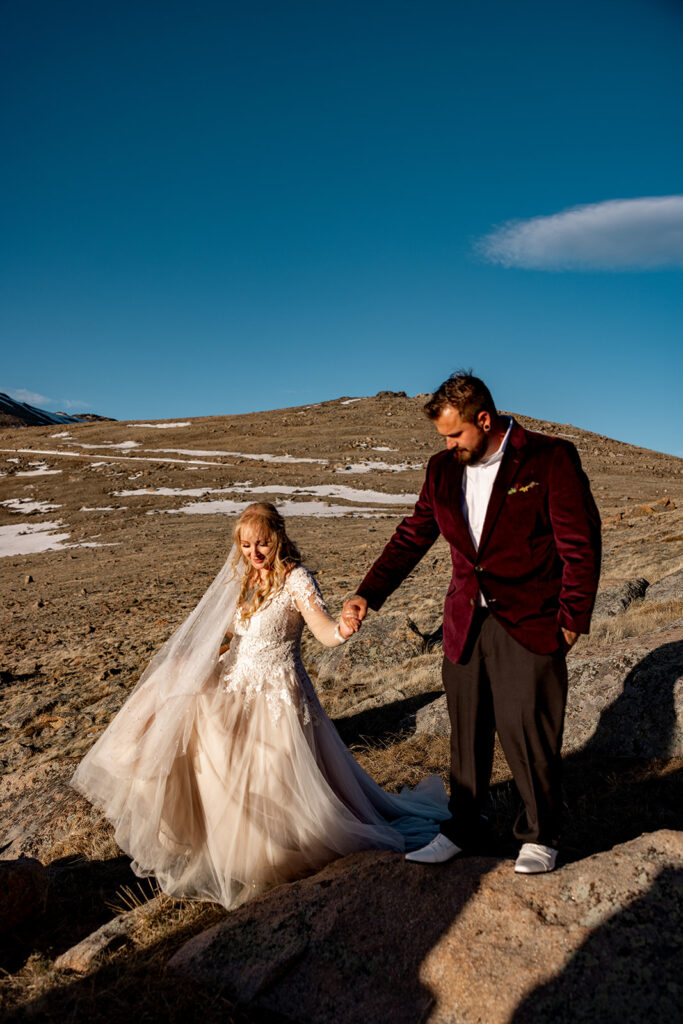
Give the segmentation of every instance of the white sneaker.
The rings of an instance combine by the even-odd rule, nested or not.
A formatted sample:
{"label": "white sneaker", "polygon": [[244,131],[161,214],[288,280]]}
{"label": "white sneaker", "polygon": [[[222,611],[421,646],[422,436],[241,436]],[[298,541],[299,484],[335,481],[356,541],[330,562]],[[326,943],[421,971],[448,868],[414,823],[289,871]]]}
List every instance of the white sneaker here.
{"label": "white sneaker", "polygon": [[456,855],[462,852],[461,848],[448,839],[443,833],[440,833],[425,846],[417,850],[405,854],[405,860],[420,863],[440,863],[448,861]]}
{"label": "white sneaker", "polygon": [[548,872],[554,870],[557,856],[557,850],[551,847],[532,843],[524,843],[516,860],[515,869],[516,873],[530,874]]}

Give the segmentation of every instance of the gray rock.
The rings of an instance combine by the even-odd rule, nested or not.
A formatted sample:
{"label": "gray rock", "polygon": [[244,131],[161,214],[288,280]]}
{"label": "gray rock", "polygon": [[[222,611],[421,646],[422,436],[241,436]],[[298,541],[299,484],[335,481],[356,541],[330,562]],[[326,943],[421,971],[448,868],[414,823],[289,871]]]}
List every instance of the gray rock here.
{"label": "gray rock", "polygon": [[0,861],[0,933],[4,933],[20,924],[24,920],[45,909],[47,897],[47,879],[45,869],[39,860],[32,858],[23,858]]}
{"label": "gray rock", "polygon": [[683,568],[677,571],[664,577],[650,586],[644,599],[649,602],[651,601],[662,602],[670,600],[683,600]]}
{"label": "gray rock", "polygon": [[[683,627],[679,626],[638,637],[626,639],[583,657],[574,654],[568,659],[569,683],[563,753],[582,751],[596,756],[650,758],[683,756]],[[419,709],[416,716],[416,732],[446,737],[451,734],[445,695]]]}
{"label": "gray rock", "polygon": [[126,943],[140,918],[150,912],[160,900],[158,896],[150,901],[120,915],[103,925],[80,942],[56,958],[54,965],[57,970],[69,970],[84,974],[96,961],[102,953],[119,948]]}
{"label": "gray rock", "polygon": [[648,581],[643,578],[634,578],[617,587],[598,593],[593,614],[594,621],[615,616],[623,612],[634,601],[644,597],[649,585]]}
{"label": "gray rock", "polygon": [[[675,966],[683,951],[683,940],[678,923],[683,907],[683,890],[680,885],[683,857],[679,833],[661,830],[558,869],[553,874],[521,877],[514,874],[511,862],[482,857],[459,858],[439,867],[438,875],[387,851],[368,851],[337,860],[315,876],[277,888],[229,914],[223,922],[185,944],[170,960],[168,969],[248,1008],[260,1019],[332,1024],[391,1020],[393,1024],[476,1022],[495,1024],[539,1020],[556,1022],[677,1019],[660,1013],[683,996],[683,984]],[[601,993],[609,985],[610,1014],[599,1013]],[[526,1010],[539,998],[546,1012],[538,1017]],[[572,988],[577,972],[585,972],[584,983]]]}
{"label": "gray rock", "polygon": [[419,709],[416,714],[416,733],[424,733],[435,736],[444,737],[449,737],[451,731],[446,698],[446,694]]}
{"label": "gray rock", "polygon": [[365,621],[361,630],[345,644],[327,650],[319,662],[318,683],[325,688],[345,682],[360,671],[379,668],[383,670],[397,666],[409,659],[425,652],[425,639],[412,621],[406,617],[393,618],[383,617]]}
{"label": "gray rock", "polygon": [[627,638],[584,657],[577,655],[569,658],[569,686],[563,752],[580,751],[597,756],[647,758],[663,758],[683,755],[683,627],[678,626],[633,638]]}

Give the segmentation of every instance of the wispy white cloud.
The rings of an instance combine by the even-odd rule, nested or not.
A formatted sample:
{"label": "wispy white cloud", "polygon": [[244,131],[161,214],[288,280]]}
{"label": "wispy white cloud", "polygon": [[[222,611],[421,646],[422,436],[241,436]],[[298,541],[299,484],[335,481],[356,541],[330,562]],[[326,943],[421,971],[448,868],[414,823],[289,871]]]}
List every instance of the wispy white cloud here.
{"label": "wispy white cloud", "polygon": [[642,270],[683,267],[683,195],[611,200],[571,208],[553,215],[508,222],[480,240],[476,248],[486,260],[508,267],[544,270]]}
{"label": "wispy white cloud", "polygon": [[24,402],[36,406],[43,406],[51,404],[55,404],[55,400],[23,388],[18,389],[7,389],[6,393],[12,398],[20,402]]}
{"label": "wispy white cloud", "polygon": [[81,400],[62,399],[59,404],[65,409],[74,409],[72,408],[85,409],[92,408],[91,403]]}

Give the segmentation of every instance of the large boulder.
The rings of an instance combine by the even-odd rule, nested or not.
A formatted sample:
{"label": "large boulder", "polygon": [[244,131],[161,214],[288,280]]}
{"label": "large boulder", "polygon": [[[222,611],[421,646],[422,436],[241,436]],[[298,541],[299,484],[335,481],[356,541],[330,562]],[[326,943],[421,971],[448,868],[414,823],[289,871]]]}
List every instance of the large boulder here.
{"label": "large boulder", "polygon": [[[574,654],[568,659],[569,683],[563,753],[581,751],[596,756],[648,758],[683,756],[683,626],[675,627],[628,639],[584,655]],[[449,736],[450,728],[445,695],[419,709],[416,716],[416,731],[439,736]]]}
{"label": "large boulder", "polygon": [[[169,969],[244,1006],[260,1019],[331,1024],[392,1020],[392,1024],[486,1022],[490,1024],[544,1020],[562,1024],[599,1020],[622,1021],[677,1019],[683,997],[683,982],[676,965],[683,951],[681,930],[683,851],[679,833],[661,830],[541,876],[515,876],[511,862],[481,857],[457,859],[435,868],[406,863],[401,855],[370,850],[335,861],[317,875],[278,888],[229,914],[225,921],[189,941],[169,961]],[[608,992],[608,1014],[602,1006]]]}
{"label": "large boulder", "polygon": [[351,679],[361,671],[377,669],[384,671],[400,665],[407,660],[425,652],[425,639],[412,621],[406,617],[378,617],[365,622],[361,630],[343,645],[328,649],[320,660],[317,681],[324,688],[341,685]]}
{"label": "large boulder", "polygon": [[683,601],[683,568],[666,576],[654,583],[650,585],[645,596],[646,601],[650,601],[663,602],[671,600]]}
{"label": "large boulder", "polygon": [[582,657],[578,654],[569,658],[569,687],[563,749],[565,753],[578,751],[598,757],[663,758],[683,755],[683,626],[676,626],[637,637],[627,638]]}

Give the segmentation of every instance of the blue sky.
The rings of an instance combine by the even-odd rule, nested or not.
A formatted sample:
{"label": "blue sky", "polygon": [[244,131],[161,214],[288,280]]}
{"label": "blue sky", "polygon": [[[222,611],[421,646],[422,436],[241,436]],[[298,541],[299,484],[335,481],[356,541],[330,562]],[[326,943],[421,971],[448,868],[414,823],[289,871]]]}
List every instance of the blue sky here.
{"label": "blue sky", "polygon": [[430,392],[455,368],[469,365],[488,382],[500,407],[590,429],[637,444],[683,455],[681,416],[683,294],[683,5],[675,0],[408,2],[140,0],[6,0],[0,5],[1,155],[0,327],[3,353],[0,389],[51,409],[94,411],[123,419],[174,418],[273,408],[386,389]]}

